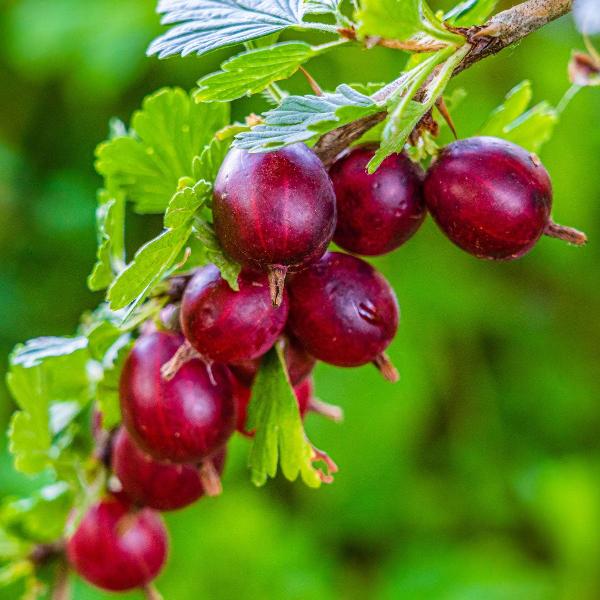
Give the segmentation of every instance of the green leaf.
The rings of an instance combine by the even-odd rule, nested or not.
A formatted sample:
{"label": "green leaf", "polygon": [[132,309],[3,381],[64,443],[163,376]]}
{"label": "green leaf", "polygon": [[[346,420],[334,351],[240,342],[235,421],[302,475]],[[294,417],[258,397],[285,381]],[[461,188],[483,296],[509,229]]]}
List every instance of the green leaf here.
{"label": "green leaf", "polygon": [[177,24],[151,43],[147,55],[158,54],[160,59],[176,54],[184,56],[194,53],[201,55],[219,48],[251,40],[282,31],[290,27],[308,27],[312,25],[302,21],[303,13],[302,0],[279,0],[275,2],[268,0],[207,0],[191,3],[186,0],[160,0],[157,11],[164,14],[162,24]]}
{"label": "green leaf", "polygon": [[539,153],[542,145],[551,139],[555,126],[558,122],[559,116],[556,110],[546,102],[541,102],[529,110],[518,118],[506,128],[502,136],[506,139],[525,148],[531,152]]}
{"label": "green leaf", "polygon": [[195,213],[203,206],[210,197],[212,189],[212,184],[201,178],[193,187],[186,187],[178,191],[171,200],[167,208],[164,219],[165,226],[169,228],[178,228],[188,226]]}
{"label": "green leaf", "polygon": [[231,58],[221,65],[221,71],[207,75],[198,81],[199,88],[194,93],[194,98],[199,102],[229,101],[261,92],[274,82],[291,77],[303,63],[319,54],[319,50],[303,42],[285,42],[273,46],[246,51]]}
{"label": "green leaf", "polygon": [[73,495],[68,485],[64,482],[60,482],[43,487],[28,498],[14,499],[8,499],[4,501],[0,510],[0,522],[7,531],[20,539],[43,543],[51,542],[62,537],[66,521],[72,506]]}
{"label": "green leaf", "polygon": [[170,199],[177,190],[180,178],[192,176],[192,162],[211,141],[217,131],[229,123],[229,108],[227,104],[196,104],[187,93],[178,88],[164,88],[144,99],[143,108],[133,115],[131,126],[135,132],[134,136],[118,137],[100,144],[96,151],[96,169],[104,178],[108,189],[122,188],[138,213],[162,213],[166,208]]}
{"label": "green leaf", "polygon": [[0,528],[0,561],[3,562],[17,559],[26,556],[30,548],[30,544],[26,543],[22,540],[8,533],[4,528]]}
{"label": "green leaf", "polygon": [[532,98],[531,81],[525,80],[509,91],[503,103],[493,111],[486,122],[480,130],[480,135],[495,136],[501,136],[505,128],[509,125],[526,110],[530,103]]}
{"label": "green leaf", "polygon": [[[434,54],[405,75],[406,83],[400,87],[390,101],[391,111],[383,130],[381,144],[374,156],[368,164],[368,172],[373,173],[388,155],[401,152],[408,137],[421,118],[433,107],[436,101],[443,93],[450,79],[455,68],[460,62],[468,51],[470,47],[466,45],[459,50],[445,49]],[[416,101],[412,99],[436,66],[445,61],[426,87],[423,101]]]}
{"label": "green leaf", "polygon": [[493,12],[499,0],[466,0],[456,5],[444,15],[444,21],[449,23],[454,26],[459,27],[465,27],[482,24],[486,21]]}
{"label": "green leaf", "polygon": [[120,274],[108,290],[108,298],[111,310],[117,310],[129,306],[125,320],[132,314],[134,309],[143,301],[180,254],[191,233],[191,226],[186,224],[182,227],[166,230],[158,236],[141,247],[136,253],[133,260]]}
{"label": "green leaf", "polygon": [[7,377],[8,386],[20,409],[13,415],[9,429],[10,450],[14,455],[16,469],[27,474],[35,474],[52,465],[58,457],[66,428],[88,403],[92,397],[92,384],[88,370],[89,353],[86,338],[39,338],[17,347],[11,356],[9,373]]}
{"label": "green leaf", "polygon": [[543,144],[550,139],[559,117],[557,110],[546,102],[542,102],[527,110],[532,97],[531,83],[525,80],[509,91],[503,103],[493,111],[488,119],[478,134],[500,137],[515,143],[532,152],[538,152]]}
{"label": "green leaf", "polygon": [[454,44],[465,42],[462,37],[447,30],[435,16],[424,0],[362,0],[359,10],[355,16],[359,21],[358,32],[360,36],[373,36],[404,41],[414,36],[426,34],[438,40]]}
{"label": "green leaf", "polygon": [[218,137],[213,138],[209,145],[205,147],[200,156],[195,158],[193,164],[193,179],[197,181],[202,180],[208,182],[212,185],[216,178],[221,165],[230,148],[232,141],[232,135],[224,138]]}
{"label": "green leaf", "polygon": [[34,573],[34,564],[29,560],[23,559],[14,561],[0,568],[0,587],[5,587],[31,575]]}
{"label": "green leaf", "polygon": [[265,123],[256,126],[250,131],[237,134],[233,146],[254,152],[270,150],[294,143],[314,140],[319,136],[340,126],[379,111],[382,108],[369,97],[353,89],[349,85],[341,84],[334,93],[326,93],[321,96],[290,96],[284,99],[280,106],[265,113]]}
{"label": "green leaf", "polygon": [[304,9],[306,13],[313,14],[337,14],[339,11],[339,5],[341,2],[341,0],[304,0]]}
{"label": "green leaf", "polygon": [[313,466],[313,448],[306,437],[296,398],[287,374],[282,350],[279,344],[262,358],[261,366],[254,385],[249,409],[248,426],[256,431],[249,457],[249,464],[253,483],[258,486],[264,485],[269,477],[275,477],[279,465],[287,480],[294,481],[300,474],[305,484],[311,487],[320,487],[321,481],[318,470]]}
{"label": "green leaf", "polygon": [[194,232],[195,236],[203,245],[206,257],[205,263],[213,263],[219,270],[221,275],[228,283],[231,288],[236,291],[239,291],[238,278],[241,269],[241,265],[228,257],[223,251],[217,238],[212,225],[200,217],[196,217],[194,224]]}
{"label": "green leaf", "polygon": [[124,193],[117,189],[113,194],[106,190],[100,190],[98,197],[98,207],[96,211],[98,247],[96,256],[97,260],[88,279],[88,286],[91,291],[98,291],[104,289],[110,285],[115,275],[124,264],[125,200]]}

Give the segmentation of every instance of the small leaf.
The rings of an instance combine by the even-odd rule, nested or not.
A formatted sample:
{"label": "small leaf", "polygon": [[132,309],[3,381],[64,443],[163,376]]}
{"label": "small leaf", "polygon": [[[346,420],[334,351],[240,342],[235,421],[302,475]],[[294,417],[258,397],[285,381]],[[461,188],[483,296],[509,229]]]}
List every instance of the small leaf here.
{"label": "small leaf", "polygon": [[249,465],[251,470],[253,483],[259,486],[264,485],[269,477],[275,477],[279,464],[284,475],[288,480],[293,481],[300,475],[308,487],[319,487],[321,483],[319,473],[312,463],[313,449],[306,437],[295,394],[290,384],[281,347],[278,345],[263,357],[260,369],[253,387],[248,416],[248,428],[256,431],[249,457]]}
{"label": "small leaf", "polygon": [[459,27],[467,27],[484,23],[493,12],[499,0],[466,0],[456,5],[444,15],[444,21],[449,23],[454,26]]}
{"label": "small leaf", "polygon": [[217,238],[212,225],[200,217],[196,217],[194,225],[194,233],[196,238],[202,243],[206,255],[206,259],[205,263],[212,263],[218,268],[222,276],[233,290],[239,291],[238,277],[241,270],[241,265],[228,257],[223,251]]}
{"label": "small leaf", "polygon": [[529,81],[523,81],[507,93],[504,103],[494,110],[480,131],[480,135],[489,135],[503,138],[519,145],[532,152],[538,152],[543,144],[550,139],[555,125],[559,117],[557,111],[546,102],[542,102],[528,110],[526,110],[531,100],[532,94],[531,86]]}
{"label": "small leaf", "polygon": [[7,531],[21,539],[42,543],[46,543],[54,541],[62,536],[67,518],[72,506],[72,494],[68,485],[63,481],[43,487],[29,497],[18,499],[8,499],[4,501],[0,510],[0,522]]}
{"label": "small leaf", "polygon": [[382,108],[369,97],[353,89],[349,85],[341,84],[334,93],[326,93],[321,96],[290,96],[284,99],[280,106],[265,113],[265,123],[255,126],[251,131],[239,133],[235,138],[234,146],[254,152],[265,151],[295,143],[313,141],[319,136],[340,126],[379,111]]}
{"label": "small leaf", "polygon": [[98,245],[97,254],[97,261],[88,279],[88,286],[91,291],[99,291],[109,286],[115,275],[124,263],[125,199],[123,192],[118,190],[112,193],[102,189],[98,195],[98,207],[96,211]]}
{"label": "small leaf", "polygon": [[360,8],[355,17],[360,21],[358,31],[361,36],[372,36],[405,41],[417,35],[426,34],[438,40],[454,44],[465,42],[462,37],[449,31],[440,23],[424,0],[362,0]]}
{"label": "small leaf", "polygon": [[229,123],[229,107],[226,103],[210,104],[196,104],[187,93],[178,88],[164,88],[144,99],[142,110],[136,112],[131,120],[136,136],[118,137],[100,144],[96,150],[96,169],[105,179],[107,189],[122,189],[139,213],[162,213],[166,208],[170,199],[177,190],[180,178],[192,175],[192,163],[210,142],[216,132]]}
{"label": "small leaf", "polygon": [[195,158],[193,164],[193,176],[194,180],[204,180],[212,185],[216,178],[221,165],[230,148],[232,141],[232,136],[221,139],[215,136],[208,146],[204,148],[200,156]]}
{"label": "small leaf", "polygon": [[291,27],[302,27],[302,0],[279,0],[275,2],[267,0],[170,0],[160,0],[157,11],[165,15],[162,20],[162,24],[178,24],[152,42],[148,50],[148,55],[158,54],[160,59],[176,54],[184,56],[194,53],[201,55],[219,48],[243,42],[279,32]]}
{"label": "small leaf", "polygon": [[337,14],[339,11],[339,4],[342,2],[339,0],[304,0],[304,9],[306,13],[313,14]]}
{"label": "small leaf", "polygon": [[531,82],[527,80],[525,80],[510,90],[506,96],[504,103],[494,110],[480,131],[480,135],[495,136],[501,136],[504,129],[525,111],[531,102],[532,96]]}
{"label": "small leaf", "polygon": [[[373,173],[388,155],[401,152],[408,137],[421,118],[434,106],[436,101],[443,93],[450,79],[455,68],[460,62],[468,51],[470,47],[466,45],[456,51],[449,48],[439,51],[417,66],[411,71],[405,74],[406,84],[398,89],[395,96],[390,99],[391,111],[383,130],[381,145],[368,165],[368,172]],[[418,102],[412,99],[435,68],[441,61],[445,61],[439,70],[427,85],[423,100]]]}
{"label": "small leaf", "polygon": [[193,93],[196,101],[206,102],[221,101],[229,101],[261,92],[274,82],[291,77],[303,63],[319,54],[319,50],[303,42],[285,42],[274,46],[246,51],[231,58],[221,65],[221,71],[207,75],[198,81],[199,88]]}
{"label": "small leaf", "polygon": [[72,338],[66,337],[41,337],[29,340],[23,345],[18,345],[15,349],[11,356],[11,364],[17,366],[21,366],[25,368],[30,368],[42,365],[45,360],[51,358],[66,357],[87,349],[87,339],[81,336]]}
{"label": "small leaf", "polygon": [[167,208],[164,219],[164,225],[168,228],[177,228],[187,226],[195,214],[206,202],[209,197],[212,190],[212,184],[202,179],[192,187],[186,187],[177,192],[171,200]]}
{"label": "small leaf", "polygon": [[132,262],[120,274],[108,290],[108,298],[111,310],[117,310],[129,305],[126,319],[132,312],[147,296],[152,289],[178,257],[188,239],[191,232],[191,226],[186,224],[185,226],[166,230],[140,248],[136,253]]}

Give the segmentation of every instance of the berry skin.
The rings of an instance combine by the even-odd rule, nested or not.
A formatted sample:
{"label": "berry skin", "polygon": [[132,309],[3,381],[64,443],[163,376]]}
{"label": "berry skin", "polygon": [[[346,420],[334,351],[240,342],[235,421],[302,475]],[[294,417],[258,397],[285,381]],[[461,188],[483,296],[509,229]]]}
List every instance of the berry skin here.
{"label": "berry skin", "polygon": [[309,353],[318,359],[337,366],[350,367],[375,362],[387,379],[396,380],[397,376],[383,353],[396,333],[399,317],[398,305],[394,292],[384,277],[366,262],[353,256],[332,252],[326,254],[320,261],[295,276],[289,284],[290,304],[289,325],[293,333]]}
{"label": "berry skin", "polygon": [[[248,408],[251,397],[252,390],[238,382],[235,387],[236,388],[237,422],[236,428],[238,432],[248,436],[253,436],[255,432],[248,432],[246,424],[248,413]],[[304,418],[309,409],[313,394],[313,383],[311,378],[307,378],[298,385],[293,388],[295,393],[301,418]]]}
{"label": "berry skin", "polygon": [[254,359],[266,353],[280,335],[285,325],[288,312],[287,293],[283,295],[280,309],[275,309],[271,303],[267,277],[261,273],[242,272],[238,280],[239,292],[232,290],[226,281],[222,279],[216,266],[210,265],[199,270],[187,286],[181,305],[181,323],[183,332],[191,345],[205,360],[228,363]]}
{"label": "berry skin", "polygon": [[[114,472],[121,484],[123,493],[134,504],[162,511],[176,510],[193,503],[205,494],[200,469],[194,464],[175,464],[156,461],[137,446],[125,429],[121,428],[116,435],[113,443],[111,464]],[[206,459],[212,461],[218,473],[222,473],[226,452],[222,450],[213,457]]]}
{"label": "berry skin", "polygon": [[160,371],[162,365],[171,359],[183,342],[182,336],[172,332],[155,332],[138,339],[125,362],[120,381],[120,399],[124,425],[137,444],[155,459],[179,463],[192,462],[197,463],[220,449],[230,437],[235,428],[235,406],[230,379],[231,375],[226,367],[216,364],[211,366],[212,379],[205,364],[200,359],[192,359],[183,364],[171,379],[165,381]]}
{"label": "berry skin", "polygon": [[404,154],[393,154],[386,158],[375,173],[367,174],[366,167],[376,151],[371,144],[355,148],[334,163],[329,173],[333,183],[337,202],[337,225],[333,240],[342,248],[353,253],[371,256],[385,254],[397,248],[409,239],[421,225],[426,215],[426,209],[422,194],[423,170]]}
{"label": "berry skin", "polygon": [[335,198],[332,185],[326,170],[314,152],[303,144],[295,144],[275,151],[263,153],[252,153],[234,148],[230,150],[221,167],[214,185],[213,212],[215,231],[224,250],[232,257],[248,267],[268,271],[270,280],[272,297],[275,306],[280,304],[286,272],[299,270],[320,258],[326,250],[333,236],[336,220]]}
{"label": "berry skin", "polygon": [[85,579],[96,586],[110,591],[119,592],[144,587],[157,576],[166,559],[168,543],[167,533],[162,520],[158,514],[148,508],[131,513],[127,504],[110,497],[94,505],[87,511],[67,545],[67,553],[69,561],[75,571]]}
{"label": "berry skin", "polygon": [[[316,363],[316,359],[306,352],[302,346],[297,341],[286,335],[284,349],[284,355],[291,384],[295,386],[302,382],[312,371]],[[229,365],[230,370],[241,383],[247,387],[251,386],[260,367],[261,357],[260,358]]]}
{"label": "berry skin", "polygon": [[457,141],[445,147],[428,171],[424,185],[424,193],[428,209],[441,229],[453,243],[476,257],[484,259],[509,260],[519,258],[530,250],[544,233],[577,244],[585,243],[585,235],[570,228],[557,225],[551,221],[552,187],[548,173],[535,155],[510,142],[492,137],[475,137]]}

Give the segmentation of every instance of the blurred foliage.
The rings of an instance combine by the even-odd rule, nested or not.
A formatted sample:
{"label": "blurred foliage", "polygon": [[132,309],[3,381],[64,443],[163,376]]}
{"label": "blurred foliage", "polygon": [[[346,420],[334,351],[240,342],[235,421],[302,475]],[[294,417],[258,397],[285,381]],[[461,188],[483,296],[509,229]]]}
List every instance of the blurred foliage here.
{"label": "blurred foliage", "polygon": [[[344,406],[347,420],[340,427],[310,415],[307,428],[314,442],[328,449],[341,468],[334,485],[315,491],[279,479],[258,490],[252,486],[246,466],[247,440],[235,439],[224,480],[225,494],[167,517],[172,536],[171,561],[157,584],[168,600],[225,599],[434,599],[447,600],[596,599],[600,597],[600,318],[599,251],[600,95],[585,89],[571,103],[541,155],[555,182],[555,220],[587,230],[591,241],[585,249],[574,249],[544,238],[530,255],[516,263],[482,263],[454,248],[429,221],[413,240],[392,255],[375,261],[396,287],[404,318],[391,353],[403,377],[395,387],[381,380],[374,369],[345,370],[319,366],[317,374],[318,396]],[[163,61],[144,57],[146,45],[160,29],[150,0],[6,0],[0,11],[0,307],[0,357],[2,368],[14,343],[39,335],[69,335],[82,311],[98,303],[84,285],[95,254],[94,213],[98,180],[92,168],[94,146],[106,136],[108,119],[114,115],[127,120],[144,95],[165,84],[191,89],[198,78],[216,68],[223,55]],[[532,80],[535,100],[556,104],[568,86],[566,68],[572,48],[583,45],[568,17],[531,36],[517,47],[479,64],[453,81],[449,90],[464,87],[469,94],[452,114],[461,137],[475,132],[512,86],[527,78]],[[368,53],[355,48],[337,50],[311,62],[311,74],[330,90],[339,82],[390,80],[406,59],[401,53],[379,48]],[[40,483],[15,474],[4,450],[0,456],[0,492],[3,497],[23,493]],[[133,246],[161,227],[158,219],[130,215]],[[77,580],[74,599],[85,600],[110,597]],[[235,118],[265,107],[258,96],[234,105]],[[0,391],[0,426],[4,430],[14,406],[3,387]],[[306,82],[296,74],[290,91],[307,94]],[[0,598],[16,598],[20,589],[2,590]]]}

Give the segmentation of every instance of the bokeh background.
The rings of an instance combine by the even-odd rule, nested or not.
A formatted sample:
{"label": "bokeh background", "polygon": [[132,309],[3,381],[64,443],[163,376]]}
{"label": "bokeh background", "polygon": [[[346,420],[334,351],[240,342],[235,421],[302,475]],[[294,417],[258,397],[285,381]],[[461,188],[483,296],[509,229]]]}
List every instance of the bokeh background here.
{"label": "bokeh background", "polygon": [[[554,219],[586,230],[592,242],[581,250],[544,238],[530,255],[515,263],[483,263],[454,248],[429,221],[407,245],[376,263],[394,284],[402,309],[402,324],[390,352],[402,375],[400,383],[390,386],[371,368],[344,370],[320,366],[316,376],[318,396],[343,406],[347,420],[340,426],[310,415],[306,424],[313,441],[330,452],[342,469],[333,485],[314,491],[279,479],[258,490],[251,485],[245,465],[247,440],[235,440],[224,479],[225,493],[167,517],[173,540],[169,564],[157,584],[167,600],[348,599],[547,599],[592,600],[600,597],[600,244],[600,91],[584,90],[573,100],[541,156],[555,183]],[[35,336],[71,334],[81,312],[101,301],[84,286],[95,253],[95,190],[101,182],[93,169],[93,147],[106,136],[111,115],[127,120],[144,95],[166,84],[191,88],[198,77],[216,68],[227,53],[162,62],[144,57],[146,45],[160,29],[152,0],[23,0],[0,3],[0,370],[13,344]],[[531,36],[518,47],[481,63],[454,80],[449,88],[464,87],[469,94],[454,114],[460,136],[472,134],[513,85],[530,77],[536,98],[556,104],[567,88],[566,66],[572,49],[583,45],[568,17]],[[342,49],[312,62],[311,73],[327,88],[341,82],[389,81],[398,73],[406,57],[395,51]],[[36,483],[14,473],[1,437],[0,495],[24,493]],[[152,236],[158,220],[130,218],[132,245]],[[13,406],[4,387],[0,387],[0,430],[4,430]],[[260,97],[235,104],[236,117],[266,108]],[[76,581],[75,600],[112,597]],[[308,94],[305,82],[295,76],[290,90]],[[9,589],[0,598],[15,598]]]}

